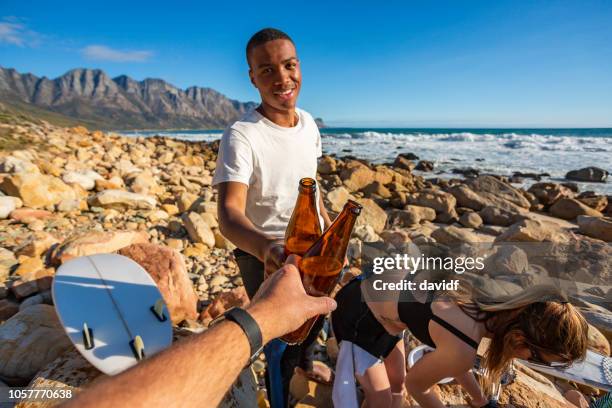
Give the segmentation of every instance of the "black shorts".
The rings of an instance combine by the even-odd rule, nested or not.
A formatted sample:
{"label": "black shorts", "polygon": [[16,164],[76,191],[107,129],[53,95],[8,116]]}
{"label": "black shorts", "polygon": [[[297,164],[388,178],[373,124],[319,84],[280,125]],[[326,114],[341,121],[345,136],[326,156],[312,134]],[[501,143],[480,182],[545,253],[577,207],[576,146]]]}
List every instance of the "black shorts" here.
{"label": "black shorts", "polygon": [[366,303],[362,300],[359,279],[354,279],[341,289],[336,296],[337,308],[332,313],[331,317],[333,330],[339,345],[343,339],[352,342],[376,357],[383,359],[387,357],[402,337],[389,334],[381,324],[374,316]]}
{"label": "black shorts", "polygon": [[254,256],[238,248],[233,251],[243,282],[246,291],[249,299],[252,299],[263,282],[264,280],[264,264]]}

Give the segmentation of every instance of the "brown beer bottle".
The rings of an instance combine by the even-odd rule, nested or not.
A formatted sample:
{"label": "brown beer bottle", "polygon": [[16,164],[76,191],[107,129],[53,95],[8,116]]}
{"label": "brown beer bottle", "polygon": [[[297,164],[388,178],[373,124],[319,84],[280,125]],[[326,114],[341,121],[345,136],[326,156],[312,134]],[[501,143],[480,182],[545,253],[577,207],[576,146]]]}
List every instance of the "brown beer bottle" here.
{"label": "brown beer bottle", "polygon": [[[307,294],[314,296],[328,296],[335,286],[340,276],[344,261],[350,237],[357,217],[361,213],[362,206],[350,199],[345,205],[342,211],[326,231],[306,252],[299,262],[299,269],[303,285]],[[315,315],[295,331],[280,338],[290,344],[300,344],[308,335],[317,318]]]}
{"label": "brown beer bottle", "polygon": [[285,234],[285,255],[296,254],[302,257],[310,246],[321,236],[322,232],[316,199],[316,181],[311,178],[302,178],[299,183],[299,192],[294,209]]}

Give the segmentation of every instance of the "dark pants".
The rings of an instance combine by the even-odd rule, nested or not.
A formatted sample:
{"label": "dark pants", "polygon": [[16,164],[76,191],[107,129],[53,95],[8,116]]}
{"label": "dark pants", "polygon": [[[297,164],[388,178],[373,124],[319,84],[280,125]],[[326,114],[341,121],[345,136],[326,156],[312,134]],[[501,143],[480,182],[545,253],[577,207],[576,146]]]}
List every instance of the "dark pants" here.
{"label": "dark pants", "polygon": [[[305,341],[299,345],[288,345],[283,354],[281,361],[281,367],[284,405],[288,406],[289,387],[290,381],[293,375],[294,369],[298,366],[307,371],[312,369],[313,352],[319,332],[323,328],[324,320],[324,316],[320,316],[317,320]],[[235,249],[234,253],[247,294],[251,300],[264,280],[264,266],[262,262],[250,254],[239,249]],[[268,391],[268,396],[272,394],[270,387],[271,382],[267,371],[266,373],[266,387]],[[283,408],[273,406],[270,408]]]}

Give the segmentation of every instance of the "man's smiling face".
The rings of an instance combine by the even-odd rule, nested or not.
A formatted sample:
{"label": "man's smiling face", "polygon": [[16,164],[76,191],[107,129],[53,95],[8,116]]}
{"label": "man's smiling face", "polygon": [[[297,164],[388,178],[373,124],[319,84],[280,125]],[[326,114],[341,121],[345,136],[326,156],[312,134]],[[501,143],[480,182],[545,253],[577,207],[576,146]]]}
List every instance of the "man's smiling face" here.
{"label": "man's smiling face", "polygon": [[259,91],[264,104],[278,111],[287,111],[295,109],[297,99],[301,84],[301,73],[295,47],[291,41],[284,39],[278,39],[267,42],[252,49],[249,56],[249,62],[250,68],[249,73],[252,83]]}

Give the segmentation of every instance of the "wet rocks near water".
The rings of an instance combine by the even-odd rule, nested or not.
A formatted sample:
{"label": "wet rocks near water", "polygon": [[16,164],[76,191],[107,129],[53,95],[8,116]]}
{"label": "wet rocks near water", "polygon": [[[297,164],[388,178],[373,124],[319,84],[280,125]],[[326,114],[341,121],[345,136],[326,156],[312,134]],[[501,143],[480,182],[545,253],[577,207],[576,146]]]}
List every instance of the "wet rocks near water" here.
{"label": "wet rocks near water", "polygon": [[582,215],[601,217],[602,215],[600,212],[588,206],[580,201],[570,198],[562,198],[557,201],[551,206],[549,210],[552,215],[559,218],[570,220]]}
{"label": "wet rocks near water", "polygon": [[434,170],[434,163],[430,161],[424,160],[422,160],[417,163],[415,170],[417,170],[425,172],[430,172]]}
{"label": "wet rocks near water", "polygon": [[571,180],[585,182],[606,182],[608,175],[608,171],[597,167],[586,167],[581,169],[569,171],[565,176],[566,179]]}

